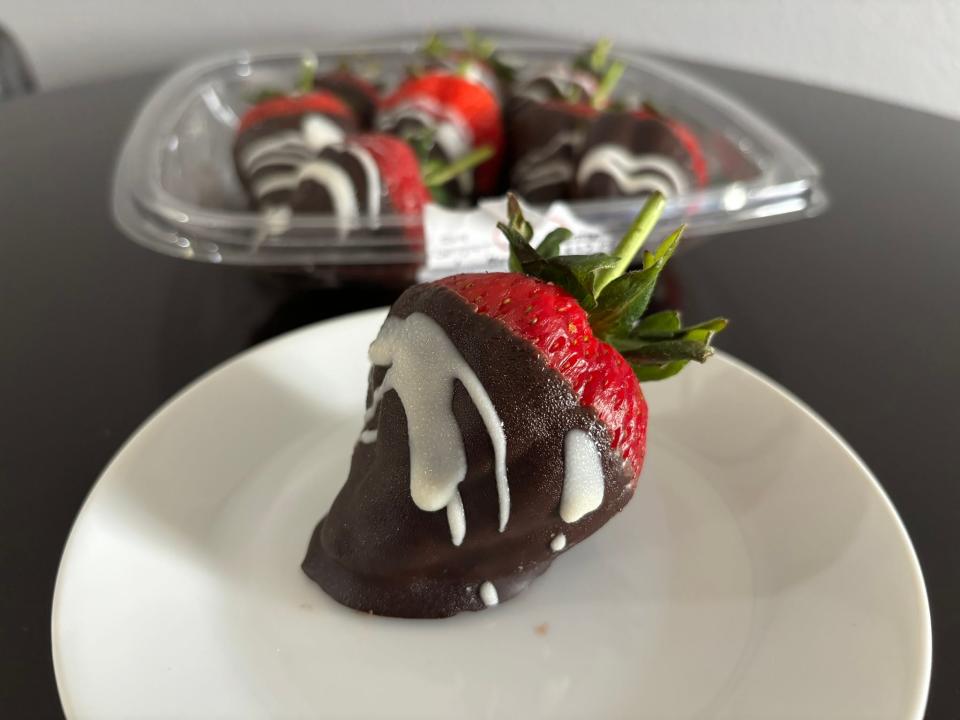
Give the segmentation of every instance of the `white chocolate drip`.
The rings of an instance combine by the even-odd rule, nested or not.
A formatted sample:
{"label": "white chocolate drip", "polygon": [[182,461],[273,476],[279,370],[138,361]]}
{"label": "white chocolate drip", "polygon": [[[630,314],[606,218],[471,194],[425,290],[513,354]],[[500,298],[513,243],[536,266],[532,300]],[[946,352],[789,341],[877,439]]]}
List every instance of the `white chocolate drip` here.
{"label": "white chocolate drip", "polygon": [[450,501],[446,507],[452,542],[455,546],[460,546],[465,536],[466,528],[465,512],[461,496],[459,491],[455,491]]}
{"label": "white chocolate drip", "polygon": [[584,99],[591,98],[598,88],[597,79],[589,73],[575,69],[563,64],[558,64],[548,68],[540,74],[535,77],[519,90],[518,95],[534,100],[543,101],[550,100],[557,96],[564,97],[579,95]]}
{"label": "white chocolate drip", "polygon": [[301,129],[305,143],[315,153],[330,145],[343,141],[345,134],[343,129],[331,119],[323,115],[313,113],[304,116],[301,123]]}
{"label": "white chocolate drip", "polygon": [[486,581],[481,584],[479,591],[480,597],[486,607],[496,606],[499,603],[499,599],[497,591],[494,585],[490,581]]}
{"label": "white chocolate drip", "polygon": [[587,432],[577,429],[572,429],[567,433],[564,443],[564,480],[560,506],[560,516],[566,523],[574,523],[587,514],[597,509],[602,504],[604,489],[604,476],[600,454],[593,440]]}
{"label": "white chocolate drip", "polygon": [[[470,151],[473,144],[473,134],[466,122],[454,112],[440,107],[437,103],[427,98],[417,98],[410,101],[401,103],[380,115],[378,119],[378,127],[386,130],[404,120],[410,120],[433,130],[435,142],[447,159],[451,161],[458,159]],[[468,170],[457,176],[457,182],[462,193],[469,195],[473,189],[473,170]]]}
{"label": "white chocolate drip", "polygon": [[[299,181],[301,168],[326,146],[344,140],[344,130],[328,117],[317,114],[307,114],[301,119],[300,128],[281,131],[263,136],[245,146],[238,159],[248,176],[252,178],[252,190],[254,195],[261,200],[273,192],[293,190]],[[269,167],[275,170],[264,173]],[[259,177],[252,177],[259,172]]]}
{"label": "white chocolate drip", "polygon": [[[421,313],[414,313],[404,319],[388,317],[368,352],[373,365],[389,367],[381,383],[373,392],[365,417],[365,424],[371,421],[382,398],[389,389],[398,394],[406,415],[410,456],[410,495],[419,509],[430,512],[446,508],[453,544],[460,545],[466,534],[466,521],[462,501],[457,487],[466,475],[467,463],[463,440],[452,407],[455,379],[463,385],[478,411],[493,445],[499,508],[499,530],[503,532],[509,519],[510,499],[506,470],[506,439],[502,423],[485,388],[444,331],[434,320]],[[359,442],[372,442],[377,438],[363,431]]]}
{"label": "white chocolate drip", "polygon": [[370,405],[367,407],[364,418],[364,424],[368,423],[375,416],[378,405],[386,391],[392,389],[392,385],[386,375],[379,385],[373,391]]}
{"label": "white chocolate drip", "polygon": [[297,185],[305,181],[312,181],[324,187],[329,194],[332,201],[334,213],[340,223],[357,218],[359,214],[356,192],[349,174],[339,164],[326,160],[316,160],[303,166],[297,176]]}
{"label": "white chocolate drip", "polygon": [[565,549],[567,543],[565,535],[566,534],[560,533],[551,540],[550,545],[551,550],[555,552],[559,552]]}
{"label": "white chocolate drip", "polygon": [[648,154],[634,155],[621,146],[613,144],[603,144],[590,149],[581,161],[576,176],[577,184],[583,186],[593,174],[604,174],[612,178],[622,193],[629,195],[658,191],[669,197],[686,192],[689,187],[689,181],[686,174],[677,162],[666,156],[658,154]]}
{"label": "white chocolate drip", "polygon": [[[568,146],[575,148],[582,142],[583,133],[578,130],[558,132],[545,144],[525,154],[518,161],[513,171],[514,183],[520,192],[530,192],[537,188],[568,181],[573,177],[574,171],[572,159],[562,157],[561,153]],[[552,156],[558,156],[555,160],[550,160]]]}
{"label": "white chocolate drip", "polygon": [[298,163],[309,159],[314,155],[305,142],[302,133],[295,130],[289,130],[264,136],[246,145],[240,154],[240,163],[251,173],[271,165],[281,165]]}
{"label": "white chocolate drip", "polygon": [[255,196],[261,199],[274,192],[280,190],[291,190],[296,187],[298,180],[298,175],[295,169],[291,169],[286,171],[279,171],[258,179],[253,182],[253,192]]}
{"label": "white chocolate drip", "polygon": [[348,147],[348,151],[363,167],[367,184],[367,213],[370,218],[377,218],[380,213],[381,187],[379,171],[375,161],[365,148],[352,144]]}

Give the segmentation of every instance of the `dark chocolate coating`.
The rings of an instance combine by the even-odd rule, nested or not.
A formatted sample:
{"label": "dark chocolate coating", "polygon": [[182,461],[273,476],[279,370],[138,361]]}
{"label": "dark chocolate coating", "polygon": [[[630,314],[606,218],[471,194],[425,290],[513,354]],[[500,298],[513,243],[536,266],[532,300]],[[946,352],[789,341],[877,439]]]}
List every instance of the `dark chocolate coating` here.
{"label": "dark chocolate coating", "polygon": [[[622,147],[634,155],[649,154],[662,155],[676,162],[682,172],[688,176],[691,186],[694,182],[691,156],[687,149],[674,133],[666,119],[650,114],[638,117],[633,111],[604,112],[592,125],[583,145],[581,159],[585,158],[593,147],[605,144],[614,144]],[[624,192],[609,174],[594,172],[582,182],[575,182],[573,197],[581,198],[623,197],[633,195]],[[652,169],[648,168],[640,171],[655,174],[677,193],[681,190],[669,177]]]}
{"label": "dark chocolate coating", "polygon": [[[261,140],[284,132],[301,130],[304,116],[302,113],[272,117],[246,128],[237,134],[233,148],[233,157],[238,176],[251,201],[252,208],[259,208],[286,204],[293,190],[292,186],[287,189],[280,189],[258,196],[253,191],[254,182],[272,175],[294,173],[302,163],[307,162],[315,156],[315,152],[310,151],[305,142],[300,147],[292,147],[282,153],[272,153],[272,160],[259,166],[252,172],[241,160],[244,150]],[[327,117],[341,127],[346,134],[356,131],[356,126],[352,118],[334,115],[328,115]]]}
{"label": "dark chocolate coating", "polygon": [[378,106],[378,100],[364,84],[347,71],[338,71],[316,76],[314,83],[314,90],[324,90],[338,97],[352,109],[358,122],[358,129],[367,130],[372,129]]}
{"label": "dark chocolate coating", "polygon": [[[523,98],[515,98],[508,104],[506,116],[507,129],[510,145],[510,159],[509,183],[511,189],[530,202],[545,203],[570,197],[573,189],[573,178],[582,143],[593,118],[560,102],[544,103]],[[565,178],[545,184],[533,181],[530,174],[548,163],[554,163],[559,161],[569,167],[569,172]],[[540,157],[562,132],[576,134],[576,140],[558,145],[544,157]]]}
{"label": "dark chocolate coating", "polygon": [[[367,206],[369,194],[373,192],[381,193],[381,215],[392,212],[388,193],[384,192],[382,184],[380,188],[371,188],[363,166],[356,156],[348,151],[350,140],[345,142],[326,147],[316,155],[316,159],[332,163],[343,169],[349,177],[361,214]],[[330,214],[336,212],[331,195],[323,185],[310,178],[302,178],[289,198],[289,207],[295,212]]]}
{"label": "dark chocolate coating", "polygon": [[[391,309],[391,315],[402,318],[418,311],[429,316],[442,327],[490,395],[505,430],[511,516],[503,533],[498,530],[498,505],[492,445],[480,416],[464,388],[457,382],[452,406],[464,440],[468,469],[459,489],[465,509],[466,534],[461,547],[453,546],[445,510],[425,513],[411,499],[407,426],[403,407],[395,391],[385,392],[376,416],[366,427],[379,429],[376,444],[356,444],[347,480],[326,516],[314,530],[302,569],[338,602],[355,609],[387,616],[419,618],[447,617],[463,611],[484,609],[478,587],[487,580],[495,585],[501,603],[520,592],[560,554],[550,549],[551,539],[564,532],[569,549],[598,529],[627,503],[632,494],[632,472],[610,445],[608,431],[592,410],[581,406],[567,381],[528,343],[517,337],[499,321],[477,314],[473,307],[445,287],[429,284],[408,289]],[[564,443],[567,432],[575,428],[588,432],[598,447],[604,474],[604,497],[600,507],[572,524],[565,523],[558,514],[564,477]],[[371,370],[371,389],[379,383],[387,369],[376,367]]]}

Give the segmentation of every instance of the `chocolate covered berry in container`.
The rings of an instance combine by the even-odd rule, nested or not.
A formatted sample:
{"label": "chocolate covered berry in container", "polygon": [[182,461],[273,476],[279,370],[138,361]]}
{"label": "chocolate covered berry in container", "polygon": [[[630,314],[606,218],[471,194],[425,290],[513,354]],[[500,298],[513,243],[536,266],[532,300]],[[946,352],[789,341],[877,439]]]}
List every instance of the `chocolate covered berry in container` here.
{"label": "chocolate covered berry in container", "polygon": [[640,204],[654,191],[667,197],[663,223],[685,223],[690,236],[705,236],[753,224],[797,219],[820,211],[825,205],[816,164],[782,133],[737,100],[662,61],[602,41],[592,46],[533,35],[487,31],[405,35],[340,45],[261,52],[245,51],[191,64],[162,82],[141,109],[120,152],[113,190],[115,221],[132,239],[152,249],[186,259],[306,273],[330,283],[371,282],[407,285],[419,278],[466,270],[504,270],[509,248],[495,228],[506,216],[506,192],[516,192],[539,240],[553,229],[547,219],[561,217],[576,235],[564,252],[607,251],[629,226]]}

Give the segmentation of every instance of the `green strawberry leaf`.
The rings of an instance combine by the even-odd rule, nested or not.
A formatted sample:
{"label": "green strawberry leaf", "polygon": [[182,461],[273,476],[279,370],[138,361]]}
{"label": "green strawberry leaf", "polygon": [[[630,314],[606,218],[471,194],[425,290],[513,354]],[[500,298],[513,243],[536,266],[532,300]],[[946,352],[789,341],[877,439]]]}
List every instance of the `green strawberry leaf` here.
{"label": "green strawberry leaf", "polygon": [[520,228],[498,222],[497,228],[503,233],[511,247],[511,267],[515,263],[520,267],[520,272],[560,286],[576,298],[583,308],[595,306],[595,300],[590,288],[583,285],[580,277],[589,278],[592,272],[594,277],[602,268],[598,266],[591,271],[589,257],[566,256],[571,258],[571,262],[557,262],[558,259],[546,260],[531,246]]}
{"label": "green strawberry leaf", "polygon": [[665,310],[644,317],[637,323],[631,335],[645,339],[671,338],[678,331],[682,328],[682,320],[679,312],[675,310]]}
{"label": "green strawberry leaf", "polygon": [[518,231],[529,244],[533,236],[533,227],[524,217],[518,200],[514,194],[509,194],[507,204],[508,220],[510,227]]}
{"label": "green strawberry leaf", "polygon": [[[692,342],[709,345],[714,335],[724,329],[729,322],[724,318],[717,318],[685,328],[680,328],[673,330],[659,329],[650,324],[646,324],[646,317],[629,335],[608,337],[607,341],[621,352],[626,353],[637,351],[643,351],[648,348],[674,342]],[[648,317],[655,318],[673,313],[679,322],[679,315],[672,311],[666,311]],[[656,323],[661,323],[665,326],[670,321],[657,319]]]}
{"label": "green strawberry leaf", "polygon": [[713,353],[713,349],[709,346],[708,341],[687,340],[683,339],[650,342],[632,350],[621,350],[621,353],[631,366],[637,379],[641,382],[664,379],[678,373],[691,359],[701,363],[706,361]]}
{"label": "green strawberry leaf", "polygon": [[590,315],[590,324],[597,336],[605,339],[629,336],[634,326],[639,320],[649,303],[661,265],[656,264],[639,271],[631,272],[621,276],[604,288],[598,299],[596,308]]}
{"label": "green strawberry leaf", "polygon": [[688,361],[675,361],[660,365],[632,365],[633,373],[641,383],[666,379],[678,373],[687,365]]}
{"label": "green strawberry leaf", "polygon": [[675,340],[655,341],[641,345],[635,349],[621,351],[622,355],[633,365],[661,365],[669,362],[681,360],[695,360],[702,363],[713,353],[712,349],[705,342],[689,339]]}
{"label": "green strawberry leaf", "polygon": [[[504,228],[508,227],[514,232],[524,244],[528,245],[533,235],[532,225],[524,217],[518,199],[510,192],[507,199],[508,226],[498,223],[498,228],[506,234]],[[513,272],[523,272],[521,261],[513,248],[514,244],[511,240],[511,250],[509,260],[509,269]]]}
{"label": "green strawberry leaf", "polygon": [[713,354],[710,344],[714,335],[727,326],[727,319],[717,318],[686,328],[673,329],[680,319],[676,311],[665,311],[650,316],[641,321],[630,337],[610,339],[611,343],[629,362],[637,378],[642,382],[667,378],[677,373],[691,360],[702,363]]}
{"label": "green strawberry leaf", "polygon": [[539,254],[546,259],[551,259],[560,255],[560,246],[574,234],[568,228],[557,228],[549,233],[539,245],[537,249]]}
{"label": "green strawberry leaf", "polygon": [[604,338],[630,335],[648,307],[656,282],[663,267],[675,251],[682,232],[682,227],[667,237],[654,253],[644,252],[643,269],[621,275],[603,288],[598,299],[597,308],[590,316],[591,325],[598,336]]}
{"label": "green strawberry leaf", "polygon": [[567,267],[575,277],[583,293],[581,305],[589,312],[597,307],[596,297],[598,280],[601,272],[614,266],[620,259],[603,253],[599,254],[558,256],[549,264]]}
{"label": "green strawberry leaf", "polygon": [[675,311],[663,311],[641,319],[630,334],[630,338],[647,342],[655,340],[680,339],[697,339],[708,338],[726,327],[728,321],[724,318],[716,318],[684,328],[680,322],[680,314]]}

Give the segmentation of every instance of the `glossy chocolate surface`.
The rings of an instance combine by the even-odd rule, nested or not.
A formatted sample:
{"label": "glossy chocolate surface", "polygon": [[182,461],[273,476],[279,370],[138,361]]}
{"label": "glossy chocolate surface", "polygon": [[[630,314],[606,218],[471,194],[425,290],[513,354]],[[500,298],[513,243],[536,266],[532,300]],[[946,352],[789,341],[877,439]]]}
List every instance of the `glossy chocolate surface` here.
{"label": "glossy chocolate surface", "polygon": [[[498,530],[498,499],[493,470],[493,447],[475,406],[459,382],[454,390],[453,407],[467,455],[467,475],[459,487],[466,514],[466,536],[459,548],[453,544],[445,510],[426,512],[415,506],[410,493],[410,454],[405,411],[396,392],[388,391],[380,402],[378,414],[367,426],[378,430],[377,442],[356,444],[348,479],[329,512],[315,531],[303,566],[308,575],[339,602],[359,610],[398,617],[444,617],[466,610],[484,609],[478,586],[491,581],[502,603],[523,589],[559,555],[549,544],[559,532],[567,537],[567,550],[597,530],[629,501],[633,476],[610,445],[607,430],[592,411],[580,405],[568,382],[547,364],[535,348],[520,339],[497,320],[482,316],[451,290],[434,285],[422,285],[407,291],[393,307],[390,314],[402,318],[418,311],[437,321],[485,387],[503,424],[507,441],[507,466],[511,512],[504,532]],[[604,474],[604,493],[601,507],[572,523],[565,523],[558,514],[564,479],[564,439],[572,428],[588,432],[599,452]],[[377,367],[371,377],[371,387],[380,384],[386,369]]]}

